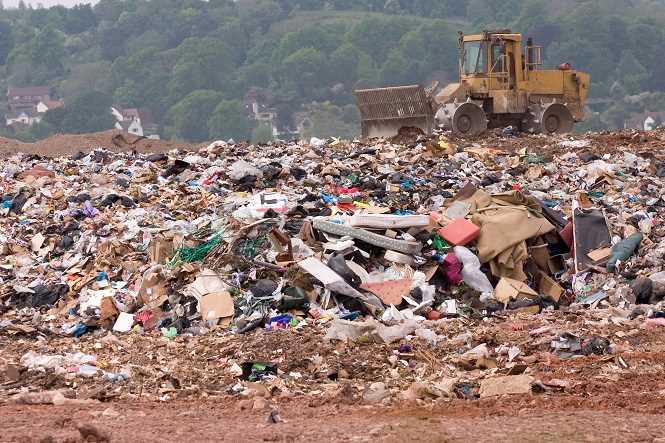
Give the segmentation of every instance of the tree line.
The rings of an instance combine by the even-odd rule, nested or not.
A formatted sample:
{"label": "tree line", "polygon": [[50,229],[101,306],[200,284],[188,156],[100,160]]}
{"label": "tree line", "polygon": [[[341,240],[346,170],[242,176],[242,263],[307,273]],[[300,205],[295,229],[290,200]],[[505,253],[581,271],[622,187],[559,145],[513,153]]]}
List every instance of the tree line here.
{"label": "tree line", "polygon": [[[219,138],[245,139],[270,136],[246,115],[242,100],[248,89],[258,87],[270,92],[270,104],[276,109],[280,127],[295,128],[294,116],[301,112],[309,113],[312,134],[350,136],[358,131],[352,91],[357,88],[454,80],[457,74],[457,32],[509,27],[533,37],[544,46],[545,61],[553,66],[565,61],[592,74],[592,97],[614,98],[590,118],[589,128],[615,127],[630,113],[648,107],[652,110],[665,105],[664,39],[665,6],[648,0],[550,0],[298,0],[102,0],[94,6],[4,9],[0,17],[0,86],[48,85],[68,105],[19,136],[32,139],[56,132],[87,132],[114,124],[110,116],[98,117],[110,104],[149,109],[161,124],[162,136],[195,141]],[[642,108],[626,98],[644,91],[651,93]]]}

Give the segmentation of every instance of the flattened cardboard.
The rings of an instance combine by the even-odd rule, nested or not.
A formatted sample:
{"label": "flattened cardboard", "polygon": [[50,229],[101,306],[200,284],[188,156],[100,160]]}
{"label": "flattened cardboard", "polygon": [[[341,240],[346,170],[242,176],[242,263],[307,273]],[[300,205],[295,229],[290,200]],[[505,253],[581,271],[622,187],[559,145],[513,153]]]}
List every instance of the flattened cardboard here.
{"label": "flattened cardboard", "polygon": [[587,255],[594,263],[598,264],[608,260],[612,254],[612,249],[610,247],[597,249],[588,253]]}
{"label": "flattened cardboard", "polygon": [[153,239],[150,243],[149,250],[149,255],[152,263],[164,264],[173,256],[174,250],[173,240],[170,240],[162,237],[158,237]]}
{"label": "flattened cardboard", "polygon": [[538,294],[525,283],[512,279],[503,276],[495,288],[494,294],[494,298],[505,305],[512,300],[515,300],[519,298],[537,298]]}
{"label": "flattened cardboard", "polygon": [[516,375],[514,376],[507,376],[492,378],[488,378],[481,381],[480,388],[480,397],[483,398],[505,395],[524,394],[530,394],[534,380],[530,375]]}
{"label": "flattened cardboard", "polygon": [[401,279],[399,280],[394,280],[378,283],[363,283],[360,287],[376,295],[387,305],[397,305],[401,304],[403,296],[407,296],[411,291],[412,279]]}
{"label": "flattened cardboard", "polygon": [[533,246],[529,248],[529,253],[540,270],[546,271],[549,269],[548,262],[550,259],[550,255],[546,243],[545,244]]}
{"label": "flattened cardboard", "polygon": [[202,318],[204,321],[230,317],[234,316],[234,306],[233,299],[227,291],[222,291],[208,294],[202,297],[200,301],[200,306]]}
{"label": "flattened cardboard", "polygon": [[103,297],[101,301],[101,305],[100,322],[103,322],[109,319],[111,319],[120,314],[117,308],[113,297]]}

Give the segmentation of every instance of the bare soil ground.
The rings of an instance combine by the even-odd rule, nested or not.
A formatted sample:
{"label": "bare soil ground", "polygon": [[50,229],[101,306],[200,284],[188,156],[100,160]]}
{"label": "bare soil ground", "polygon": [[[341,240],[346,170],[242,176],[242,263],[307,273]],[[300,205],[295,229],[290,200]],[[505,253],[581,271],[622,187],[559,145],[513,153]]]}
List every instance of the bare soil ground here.
{"label": "bare soil ground", "polygon": [[101,404],[91,407],[51,406],[0,406],[3,425],[0,441],[15,442],[83,442],[79,427],[93,428],[100,436],[108,436],[111,442],[210,441],[366,442],[371,441],[400,442],[459,442],[482,441],[517,442],[659,442],[665,438],[662,415],[619,408],[578,409],[555,405],[531,404],[532,400],[487,408],[475,403],[466,405],[455,402],[431,405],[427,407],[398,408],[334,405],[313,406],[301,400],[288,402],[277,407],[281,423],[269,423],[265,412],[241,411],[237,402],[211,399],[204,401],[179,401],[172,403],[121,402],[110,405]]}
{"label": "bare soil ground", "polygon": [[[565,380],[565,388],[543,391],[536,389],[530,394],[487,398],[446,398],[406,401],[398,395],[410,385],[415,375],[406,371],[399,379],[390,380],[386,359],[398,345],[356,344],[324,344],[319,330],[271,332],[260,331],[235,338],[208,336],[179,338],[169,342],[154,334],[127,338],[117,345],[94,350],[101,362],[131,361],[145,369],[144,376],[137,375],[124,384],[115,384],[96,378],[74,377],[36,371],[24,372],[19,383],[2,383],[0,442],[82,442],[80,429],[90,429],[113,442],[192,441],[270,441],[311,442],[366,441],[463,442],[488,440],[506,442],[665,442],[665,390],[663,340],[665,332],[638,328],[614,355],[594,355],[565,360],[540,349],[548,346],[529,346],[528,324],[510,320],[502,325],[467,325],[477,338],[492,331],[497,342],[521,343],[524,350],[532,356],[531,373],[542,381]],[[254,397],[248,399],[230,392],[236,382],[226,369],[225,354],[240,358],[274,359],[281,353],[284,371],[300,370],[306,378],[269,393],[259,408]],[[84,338],[73,344],[69,338],[52,337],[36,341],[20,336],[0,337],[3,361],[16,363],[25,350],[48,352],[92,351],[100,339]],[[9,397],[23,387],[35,391],[61,389],[80,399],[97,398],[100,402],[89,405],[14,405]],[[346,369],[348,378],[334,382],[305,369],[305,362],[320,354],[329,365]],[[377,380],[384,380],[394,393],[387,405],[366,404],[362,399],[362,389]],[[435,361],[453,351],[445,344],[433,348],[420,341],[412,341],[418,366]],[[583,328],[568,316],[566,325],[578,330]],[[481,374],[477,369],[466,371],[468,380]],[[278,412],[280,423],[269,422],[272,411]],[[621,370],[615,362],[620,356],[628,367]],[[613,328],[603,327],[608,336]]]}
{"label": "bare soil ground", "polygon": [[17,140],[0,137],[0,155],[9,155],[17,153],[22,153],[48,156],[71,155],[80,151],[87,152],[97,148],[104,148],[116,152],[125,152],[134,150],[141,153],[147,153],[166,152],[173,149],[182,148],[194,149],[199,145],[161,140],[154,140],[137,137],[119,130],[110,130],[97,133],[76,135],[72,134],[56,134],[45,139],[32,143],[25,143]]}

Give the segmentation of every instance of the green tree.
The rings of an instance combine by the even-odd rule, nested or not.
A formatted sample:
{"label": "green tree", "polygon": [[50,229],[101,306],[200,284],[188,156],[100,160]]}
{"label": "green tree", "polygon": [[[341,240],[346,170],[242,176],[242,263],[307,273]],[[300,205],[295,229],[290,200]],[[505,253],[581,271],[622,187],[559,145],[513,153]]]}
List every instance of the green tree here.
{"label": "green tree", "polygon": [[520,16],[517,22],[517,29],[523,30],[523,32],[528,32],[537,26],[545,23],[548,16],[547,9],[547,4],[545,0],[528,0],[519,2],[514,0],[509,2],[505,2],[500,9],[501,13],[497,14],[499,20],[509,23],[514,19],[510,15],[511,12],[520,8],[519,3],[522,3]]}
{"label": "green tree", "polygon": [[630,51],[624,51],[622,55],[616,70],[616,76],[623,79],[622,83],[629,94],[634,94],[645,91],[644,90],[646,82],[649,77],[649,74],[645,68]]}
{"label": "green tree", "polygon": [[55,127],[43,121],[32,126],[29,130],[30,138],[36,140],[43,139],[51,135],[56,132]]}
{"label": "green tree", "polygon": [[272,126],[264,122],[262,122],[253,129],[251,136],[251,142],[254,144],[264,144],[274,140]]}
{"label": "green tree", "polygon": [[61,123],[61,128],[56,128],[63,132],[68,133],[85,133],[96,132],[110,129],[114,127],[115,122],[110,109],[112,105],[111,96],[98,91],[91,90],[89,91],[84,91],[77,97],[66,104],[64,116]]}
{"label": "green tree", "polygon": [[239,17],[242,22],[251,30],[257,30],[265,33],[271,25],[282,18],[284,12],[279,3],[273,0],[245,0],[238,3]]}
{"label": "green tree", "polygon": [[57,74],[62,73],[64,68],[63,61],[65,55],[64,38],[60,32],[50,25],[47,26],[37,33],[29,45],[29,53],[30,59],[33,65],[41,65]]}
{"label": "green tree", "polygon": [[44,115],[42,119],[42,123],[44,123],[55,130],[63,130],[63,123],[68,111],[63,107],[59,108],[51,109],[47,111]]}
{"label": "green tree", "polygon": [[349,84],[354,83],[358,77],[358,69],[362,53],[354,46],[350,43],[345,43],[332,52],[329,59],[330,70],[337,73],[336,80]]}
{"label": "green tree", "polygon": [[307,26],[300,30],[288,33],[281,39],[279,47],[274,53],[273,61],[277,62],[287,57],[291,54],[303,48],[313,48],[324,53],[330,53],[336,49],[342,44],[343,36],[345,31],[344,27],[337,25],[326,25],[324,26]]}
{"label": "green tree", "polygon": [[470,0],[467,7],[466,15],[474,24],[489,23],[493,23],[495,19],[494,14],[494,10],[489,0]]}
{"label": "green tree", "polygon": [[413,21],[400,17],[392,17],[388,18],[380,17],[370,17],[364,19],[354,26],[346,36],[349,42],[366,54],[370,54],[375,61],[382,64],[388,56],[389,52],[396,46],[403,35],[413,27]]}
{"label": "green tree", "polygon": [[105,60],[98,62],[77,64],[70,67],[67,78],[61,83],[60,92],[61,96],[67,101],[79,95],[81,91],[92,90],[102,91],[106,93],[110,93],[112,89],[111,70],[111,64]]}
{"label": "green tree", "polygon": [[349,123],[345,122],[345,118],[349,117],[348,111],[329,103],[323,103],[310,106],[308,110],[311,122],[311,126],[305,133],[301,135],[304,140],[314,136],[321,138],[336,137],[351,139],[355,137],[360,133],[359,128],[359,119]]}
{"label": "green tree", "polygon": [[65,9],[64,18],[64,30],[69,34],[76,34],[84,32],[96,26],[97,24],[97,19],[91,6],[86,4],[81,4]]}
{"label": "green tree", "polygon": [[246,140],[250,138],[252,127],[252,122],[248,119],[246,111],[240,101],[236,100],[222,100],[212,113],[208,121],[209,135],[209,139],[221,139],[228,140],[230,137],[237,141]]}
{"label": "green tree", "polygon": [[229,82],[236,67],[232,52],[224,42],[211,38],[201,39],[191,38],[185,40],[174,52],[178,57],[178,61],[173,69],[168,86],[170,99],[174,102],[179,100],[194,90],[202,90],[206,89],[217,90],[224,90],[228,88]]}
{"label": "green tree", "polygon": [[303,94],[307,95],[311,94],[313,89],[321,86],[325,84],[325,77],[326,59],[320,51],[312,48],[304,48],[297,51],[286,58],[282,64],[282,70],[284,78],[299,91]]}
{"label": "green tree", "polygon": [[176,136],[191,141],[203,141],[207,139],[209,134],[208,122],[212,113],[223,98],[222,94],[218,92],[209,90],[197,90],[189,94],[169,109],[169,119],[172,123]]}
{"label": "green tree", "polygon": [[4,21],[0,21],[0,65],[4,65],[14,45],[14,40],[12,27],[9,23]]}
{"label": "green tree", "polygon": [[625,121],[629,118],[629,114],[622,103],[615,105],[611,107],[601,115],[601,120],[605,123],[606,127],[613,129],[623,129]]}
{"label": "green tree", "polygon": [[392,51],[388,58],[381,68],[381,77],[384,85],[398,85],[406,83],[410,83],[413,78],[413,66],[399,50]]}

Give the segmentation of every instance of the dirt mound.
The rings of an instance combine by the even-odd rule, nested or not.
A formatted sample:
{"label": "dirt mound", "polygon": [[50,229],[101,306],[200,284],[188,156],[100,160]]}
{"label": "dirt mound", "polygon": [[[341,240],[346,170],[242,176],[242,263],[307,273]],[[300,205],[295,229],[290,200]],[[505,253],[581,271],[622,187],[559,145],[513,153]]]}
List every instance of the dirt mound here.
{"label": "dirt mound", "polygon": [[123,152],[133,150],[143,153],[150,152],[164,152],[178,148],[192,149],[198,146],[182,142],[176,142],[143,138],[118,130],[110,130],[102,132],[86,134],[56,134],[42,140],[32,143],[26,143],[16,140],[4,138],[0,138],[0,155],[8,155],[20,152],[50,156],[68,155],[81,151],[85,152],[93,149],[102,147],[115,152]]}

